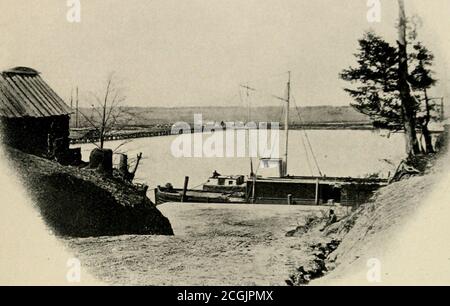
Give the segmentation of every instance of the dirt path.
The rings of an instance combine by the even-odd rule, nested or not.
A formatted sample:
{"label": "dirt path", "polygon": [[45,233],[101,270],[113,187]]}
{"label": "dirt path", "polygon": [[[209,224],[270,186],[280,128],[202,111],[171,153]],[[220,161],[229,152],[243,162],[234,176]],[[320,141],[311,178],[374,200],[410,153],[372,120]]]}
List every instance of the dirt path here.
{"label": "dirt path", "polygon": [[307,241],[297,237],[285,237],[285,233],[302,224],[307,216],[314,215],[320,216],[327,208],[297,206],[182,204],[165,204],[158,207],[170,221],[175,233],[174,237],[162,236],[129,236],[76,239],[68,240],[70,247],[74,250],[84,266],[102,281],[115,284],[158,285],[284,285],[290,269],[306,258]]}

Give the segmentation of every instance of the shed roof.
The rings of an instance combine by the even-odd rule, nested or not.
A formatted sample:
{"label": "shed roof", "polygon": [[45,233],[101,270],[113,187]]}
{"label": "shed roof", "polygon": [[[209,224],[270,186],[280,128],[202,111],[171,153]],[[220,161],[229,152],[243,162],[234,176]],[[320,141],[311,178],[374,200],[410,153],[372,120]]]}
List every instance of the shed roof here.
{"label": "shed roof", "polygon": [[0,73],[0,117],[14,118],[27,117],[45,117],[65,115],[72,113],[72,109],[56,94],[40,76],[39,72],[33,69],[26,67],[16,67]]}

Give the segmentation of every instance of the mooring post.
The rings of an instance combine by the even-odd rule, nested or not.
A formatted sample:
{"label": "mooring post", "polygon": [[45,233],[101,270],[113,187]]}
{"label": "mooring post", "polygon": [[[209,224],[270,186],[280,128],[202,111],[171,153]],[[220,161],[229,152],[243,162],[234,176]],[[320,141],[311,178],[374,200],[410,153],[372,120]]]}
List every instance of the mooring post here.
{"label": "mooring post", "polygon": [[319,205],[319,188],[320,188],[319,184],[319,180],[317,177],[316,181],[315,196],[315,204],[318,205]]}
{"label": "mooring post", "polygon": [[288,205],[292,205],[292,194],[288,194],[287,201],[288,199]]}
{"label": "mooring post", "polygon": [[119,165],[119,170],[121,174],[125,177],[128,173],[128,156],[125,154],[120,154]]}
{"label": "mooring post", "polygon": [[181,202],[185,202],[186,200],[186,196],[189,180],[189,176],[186,176],[185,178],[182,197],[181,200]]}

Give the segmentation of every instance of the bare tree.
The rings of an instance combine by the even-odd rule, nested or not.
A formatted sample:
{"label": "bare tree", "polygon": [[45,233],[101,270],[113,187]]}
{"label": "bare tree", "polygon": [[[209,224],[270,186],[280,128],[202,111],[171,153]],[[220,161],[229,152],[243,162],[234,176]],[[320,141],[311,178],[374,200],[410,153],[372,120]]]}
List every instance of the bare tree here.
{"label": "bare tree", "polygon": [[94,103],[92,103],[92,116],[88,116],[82,114],[86,121],[95,129],[98,134],[99,144],[99,148],[103,149],[107,134],[114,130],[121,130],[124,126],[124,122],[120,122],[124,119],[124,110],[121,105],[126,99],[119,81],[114,72],[109,74],[108,78],[107,78],[105,90],[100,94],[90,93]]}

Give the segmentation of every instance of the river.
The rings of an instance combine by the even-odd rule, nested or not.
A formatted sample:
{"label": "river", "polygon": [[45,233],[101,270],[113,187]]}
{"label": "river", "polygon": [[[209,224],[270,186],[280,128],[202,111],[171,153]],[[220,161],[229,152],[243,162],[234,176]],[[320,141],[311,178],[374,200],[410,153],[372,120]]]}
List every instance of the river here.
{"label": "river", "polygon": [[[289,133],[289,154],[288,173],[292,175],[318,175],[319,171],[316,166],[315,159],[322,174],[327,176],[362,177],[376,173],[381,177],[385,178],[392,174],[399,162],[405,155],[405,143],[403,134],[399,133],[388,134],[383,131],[368,130],[295,130]],[[119,152],[127,153],[133,159],[139,152],[143,152],[143,159],[136,174],[136,181],[149,185],[150,190],[155,187],[170,182],[177,187],[182,187],[185,175],[190,177],[190,189],[205,182],[215,169],[222,174],[241,174],[248,175],[250,171],[249,157],[175,157],[171,149],[174,141],[179,137],[195,137],[191,135],[183,135],[181,136],[167,136],[133,139],[125,143],[123,140],[107,142],[105,146]],[[83,160],[87,161],[91,150],[96,146],[92,144],[83,144],[75,146],[81,146]],[[266,175],[276,174],[274,169],[260,169],[257,174]],[[284,150],[284,135],[280,135],[278,145],[280,152]],[[203,140],[205,143],[212,134],[203,134]],[[218,131],[215,136],[225,137],[224,132]],[[256,169],[259,160],[254,157],[253,162]],[[277,142],[273,141],[275,145],[270,147],[276,147]],[[149,193],[150,198],[154,195]]]}

